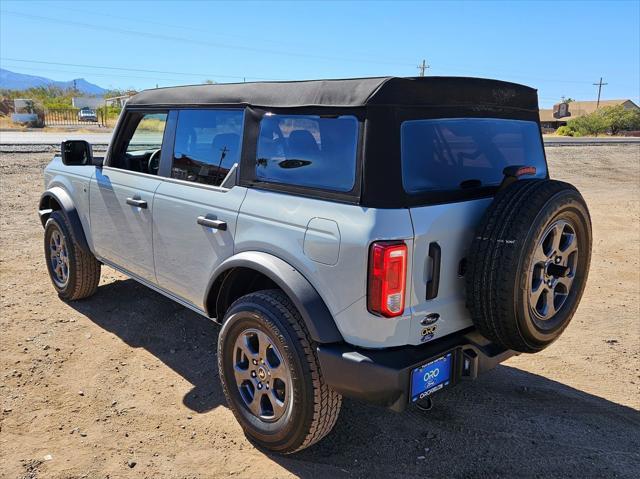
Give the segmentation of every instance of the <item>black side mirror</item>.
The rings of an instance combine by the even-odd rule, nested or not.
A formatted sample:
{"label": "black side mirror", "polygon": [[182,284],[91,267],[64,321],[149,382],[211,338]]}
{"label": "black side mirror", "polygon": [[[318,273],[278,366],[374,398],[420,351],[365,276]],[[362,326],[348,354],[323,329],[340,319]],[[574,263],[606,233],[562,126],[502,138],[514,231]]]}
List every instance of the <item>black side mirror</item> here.
{"label": "black side mirror", "polygon": [[63,164],[70,166],[75,165],[93,165],[93,156],[91,144],[84,140],[69,140],[62,142],[61,147],[62,160]]}

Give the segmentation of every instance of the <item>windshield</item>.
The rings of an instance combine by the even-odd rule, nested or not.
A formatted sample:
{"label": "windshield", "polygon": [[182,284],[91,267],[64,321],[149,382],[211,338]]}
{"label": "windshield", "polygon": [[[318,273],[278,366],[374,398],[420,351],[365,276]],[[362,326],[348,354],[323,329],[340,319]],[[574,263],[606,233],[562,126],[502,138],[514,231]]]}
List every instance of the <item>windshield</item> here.
{"label": "windshield", "polygon": [[496,186],[503,180],[503,169],[508,166],[517,165],[535,166],[536,170],[534,177],[545,178],[547,171],[542,143],[537,123],[529,121],[481,118],[465,118],[459,119],[415,120],[404,122],[401,127],[402,169],[403,185],[406,192],[413,193],[437,190],[451,190],[482,186]]}

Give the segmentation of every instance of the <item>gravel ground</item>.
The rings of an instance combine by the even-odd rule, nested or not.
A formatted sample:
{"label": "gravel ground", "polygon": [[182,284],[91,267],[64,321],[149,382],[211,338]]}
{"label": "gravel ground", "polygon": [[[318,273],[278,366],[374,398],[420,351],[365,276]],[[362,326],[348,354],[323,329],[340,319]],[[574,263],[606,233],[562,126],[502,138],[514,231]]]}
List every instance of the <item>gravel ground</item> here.
{"label": "gravel ground", "polygon": [[215,348],[218,329],[214,324],[106,267],[96,296],[70,305],[59,300],[51,287],[42,258],[42,230],[35,211],[42,188],[42,171],[51,153],[0,153],[0,376],[0,476],[4,478],[239,477],[638,477],[640,454],[640,149],[637,145],[553,147],[547,148],[552,176],[577,184],[591,208],[594,226],[594,249],[590,280],[579,311],[562,338],[540,354],[517,356],[479,379],[436,395],[434,410],[426,413],[413,408],[401,415],[346,399],[337,427],[324,441],[292,457],[261,453],[248,442],[226,406],[217,375]]}

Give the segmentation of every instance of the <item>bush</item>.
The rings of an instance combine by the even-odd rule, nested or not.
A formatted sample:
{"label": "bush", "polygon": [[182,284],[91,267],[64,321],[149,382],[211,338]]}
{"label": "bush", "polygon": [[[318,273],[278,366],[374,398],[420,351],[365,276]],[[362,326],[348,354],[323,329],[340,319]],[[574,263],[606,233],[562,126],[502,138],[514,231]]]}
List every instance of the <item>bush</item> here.
{"label": "bush", "polygon": [[[562,127],[558,129],[557,134],[565,136],[590,135],[596,135],[607,132],[616,135],[622,131],[631,131],[640,129],[640,111],[626,109],[621,105],[610,107],[604,107],[590,114],[569,120],[566,128]],[[573,134],[568,133],[573,130]]]}
{"label": "bush", "polygon": [[572,136],[570,137],[576,136],[576,132],[571,128],[570,127],[565,125],[566,126],[561,126],[557,129],[556,134],[560,136]]}
{"label": "bush", "polygon": [[608,124],[608,128],[611,134],[615,135],[622,131],[636,130],[640,128],[640,111],[636,110],[627,110],[621,105],[602,108],[599,112]]}
{"label": "bush", "polygon": [[567,126],[581,135],[592,135],[596,136],[609,130],[609,125],[607,121],[600,111],[596,111],[596,112],[573,119],[568,121]]}

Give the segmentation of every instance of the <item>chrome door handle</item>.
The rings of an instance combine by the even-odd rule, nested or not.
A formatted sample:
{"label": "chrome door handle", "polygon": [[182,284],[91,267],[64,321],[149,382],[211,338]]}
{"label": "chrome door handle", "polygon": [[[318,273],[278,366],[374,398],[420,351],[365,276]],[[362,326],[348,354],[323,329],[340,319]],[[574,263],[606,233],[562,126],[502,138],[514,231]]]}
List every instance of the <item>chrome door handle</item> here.
{"label": "chrome door handle", "polygon": [[148,205],[146,201],[136,198],[126,198],[126,203],[132,206],[134,206],[142,208],[147,208]]}
{"label": "chrome door handle", "polygon": [[227,223],[223,221],[211,219],[204,216],[197,216],[197,224],[207,227],[225,231],[227,230]]}

